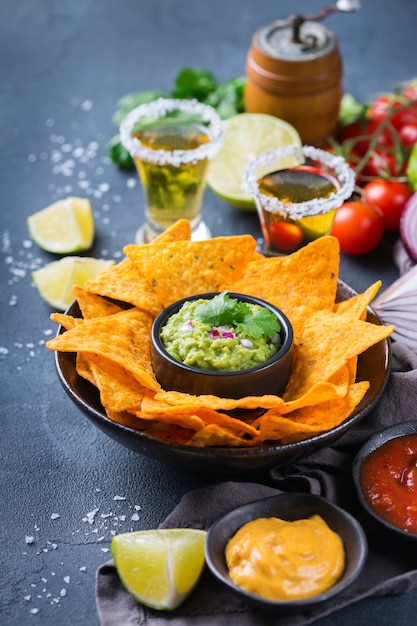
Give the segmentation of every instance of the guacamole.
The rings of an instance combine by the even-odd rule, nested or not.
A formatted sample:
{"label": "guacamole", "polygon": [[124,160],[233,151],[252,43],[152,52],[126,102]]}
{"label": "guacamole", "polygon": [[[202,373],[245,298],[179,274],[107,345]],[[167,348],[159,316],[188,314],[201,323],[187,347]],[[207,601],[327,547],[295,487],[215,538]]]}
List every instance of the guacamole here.
{"label": "guacamole", "polygon": [[[204,370],[225,371],[235,371],[248,369],[264,363],[274,356],[279,350],[281,346],[279,332],[275,332],[272,337],[264,335],[257,337],[249,336],[242,331],[238,324],[218,325],[207,323],[197,317],[196,310],[201,310],[201,306],[210,301],[198,299],[185,302],[178,312],[170,316],[160,332],[160,337],[163,345],[171,356],[189,366]],[[250,313],[255,315],[261,311],[266,312],[265,307],[245,302],[245,307],[249,307]]]}

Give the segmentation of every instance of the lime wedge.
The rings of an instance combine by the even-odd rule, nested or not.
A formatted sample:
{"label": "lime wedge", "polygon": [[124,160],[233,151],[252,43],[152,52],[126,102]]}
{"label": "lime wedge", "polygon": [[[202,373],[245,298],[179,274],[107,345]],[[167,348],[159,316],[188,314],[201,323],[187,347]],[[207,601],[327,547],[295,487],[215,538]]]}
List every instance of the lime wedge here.
{"label": "lime wedge", "polygon": [[184,528],[185,529],[161,529],[120,534],[113,537],[111,546],[113,559],[121,582],[128,592],[137,600],[146,606],[160,610],[172,610],[178,607],[192,591],[198,581],[204,566],[204,549],[206,532],[201,530]]}
{"label": "lime wedge", "polygon": [[60,254],[67,254],[87,250],[91,247],[94,237],[94,222],[91,205],[88,199],[73,197],[67,197],[35,213],[27,218],[27,224],[30,235],[37,245],[47,251]]}
{"label": "lime wedge", "polygon": [[250,160],[261,153],[273,148],[279,148],[291,145],[301,146],[301,140],[295,128],[283,120],[267,114],[242,113],[226,120],[224,134],[220,150],[210,163],[208,171],[207,182],[214,193],[235,207],[248,210],[254,210],[255,206],[251,197],[243,192],[240,187],[243,175]]}
{"label": "lime wedge", "polygon": [[115,264],[114,260],[97,259],[93,258],[72,256],[68,256],[61,259],[32,272],[32,279],[42,298],[53,307],[59,310],[65,311],[74,299],[73,286],[75,284],[82,286],[86,280],[93,277],[106,270],[111,266]]}

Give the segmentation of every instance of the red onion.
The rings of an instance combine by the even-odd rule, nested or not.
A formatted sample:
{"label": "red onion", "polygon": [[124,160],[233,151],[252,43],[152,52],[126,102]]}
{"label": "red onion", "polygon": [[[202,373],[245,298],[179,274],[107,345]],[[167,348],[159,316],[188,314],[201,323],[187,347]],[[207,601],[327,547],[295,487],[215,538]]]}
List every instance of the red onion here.
{"label": "red onion", "polygon": [[401,240],[407,252],[413,261],[417,263],[417,192],[415,192],[406,203],[402,211],[399,225]]}

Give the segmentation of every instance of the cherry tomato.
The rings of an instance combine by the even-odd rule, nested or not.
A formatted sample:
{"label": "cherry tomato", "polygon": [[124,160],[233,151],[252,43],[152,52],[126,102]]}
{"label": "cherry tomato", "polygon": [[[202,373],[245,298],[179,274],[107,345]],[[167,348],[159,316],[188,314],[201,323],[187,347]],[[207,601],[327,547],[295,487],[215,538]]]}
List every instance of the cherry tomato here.
{"label": "cherry tomato", "polygon": [[341,251],[349,255],[362,255],[367,253],[374,249],[380,242],[383,234],[382,220],[378,210],[373,208],[371,205],[357,201],[347,201],[337,210],[331,231],[331,235],[335,236],[339,241]]}
{"label": "cherry tomato", "polygon": [[395,113],[395,109],[402,107],[407,103],[403,98],[399,98],[392,94],[385,95],[381,95],[372,102],[367,113],[369,119],[380,122],[390,115],[390,122],[397,130],[407,123],[413,122],[417,121],[417,105],[413,104],[406,108]]}
{"label": "cherry tomato", "polygon": [[378,179],[365,184],[364,188],[365,198],[368,203],[376,205],[382,211],[382,222],[384,231],[393,231],[398,230],[402,211],[405,204],[412,194],[412,191],[407,183]]}
{"label": "cherry tomato", "polygon": [[284,252],[290,252],[296,250],[301,244],[304,238],[304,233],[298,225],[291,223],[282,221],[270,223],[268,227],[270,240],[273,246],[278,250]]}
{"label": "cherry tomato", "polygon": [[417,121],[415,122],[411,122],[404,125],[398,131],[401,142],[404,147],[409,147],[414,146],[417,142]]}

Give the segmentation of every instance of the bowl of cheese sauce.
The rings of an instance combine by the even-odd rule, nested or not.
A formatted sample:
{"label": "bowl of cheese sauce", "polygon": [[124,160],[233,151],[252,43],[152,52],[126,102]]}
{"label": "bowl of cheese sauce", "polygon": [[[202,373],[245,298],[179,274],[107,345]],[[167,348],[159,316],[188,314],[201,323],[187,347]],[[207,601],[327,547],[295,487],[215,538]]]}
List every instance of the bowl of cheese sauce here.
{"label": "bowl of cheese sauce", "polygon": [[229,590],[257,608],[287,614],[308,610],[326,601],[345,590],[359,575],[366,559],[367,545],[365,534],[359,523],[345,511],[320,496],[302,493],[288,493],[246,504],[230,512],[215,522],[208,532],[206,544],[206,561],[210,570]]}

